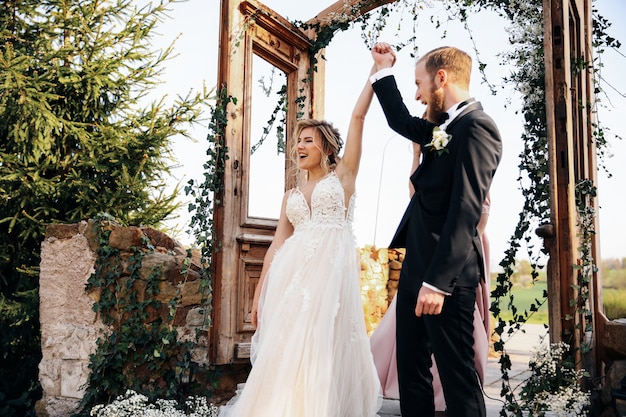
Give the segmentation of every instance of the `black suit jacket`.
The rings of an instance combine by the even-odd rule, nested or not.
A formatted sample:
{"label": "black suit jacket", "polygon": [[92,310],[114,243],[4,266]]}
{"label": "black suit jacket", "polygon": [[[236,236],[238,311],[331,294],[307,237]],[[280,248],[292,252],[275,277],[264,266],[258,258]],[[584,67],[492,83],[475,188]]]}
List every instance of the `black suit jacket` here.
{"label": "black suit jacket", "polygon": [[406,247],[406,252],[399,286],[416,294],[424,282],[451,293],[456,285],[476,286],[483,275],[482,245],[476,230],[482,211],[482,205],[485,200],[502,153],[502,144],[499,132],[493,120],[484,112],[479,102],[473,102],[464,107],[462,113],[450,123],[446,130],[452,137],[446,148],[447,152],[439,154],[426,145],[432,140],[433,124],[424,119],[411,116],[403,101],[393,76],[389,76],[376,81],[373,86],[390,127],[399,134],[422,145],[423,161],[410,178],[416,191],[408,206],[389,247]]}

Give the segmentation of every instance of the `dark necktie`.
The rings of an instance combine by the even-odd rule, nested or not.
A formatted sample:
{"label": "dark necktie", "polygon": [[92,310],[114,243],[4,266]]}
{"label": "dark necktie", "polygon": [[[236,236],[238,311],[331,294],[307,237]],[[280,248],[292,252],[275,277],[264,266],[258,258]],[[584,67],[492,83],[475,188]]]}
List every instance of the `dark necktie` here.
{"label": "dark necktie", "polygon": [[[438,124],[440,125],[444,123],[448,120],[450,116],[447,112],[445,112],[440,115]],[[469,104],[475,101],[473,97],[469,99],[464,101],[460,103],[459,104],[456,109],[457,111],[468,104]]]}

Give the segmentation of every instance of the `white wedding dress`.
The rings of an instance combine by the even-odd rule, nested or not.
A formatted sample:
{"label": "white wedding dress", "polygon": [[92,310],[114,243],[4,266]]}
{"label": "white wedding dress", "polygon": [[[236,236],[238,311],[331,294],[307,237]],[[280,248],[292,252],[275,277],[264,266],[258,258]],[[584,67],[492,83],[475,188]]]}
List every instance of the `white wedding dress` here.
{"label": "white wedding dress", "polygon": [[346,208],[344,189],[335,173],[331,172],[317,184],[312,194],[310,209],[303,195],[297,188],[290,191],[286,206],[286,215],[294,227],[294,233],[277,252],[271,265],[260,295],[259,312],[260,324],[252,339],[252,369],[243,389],[220,412],[220,416],[237,417],[374,417],[382,401],[380,385],[374,364],[366,331],[360,294],[360,265],[352,228],[354,195]]}

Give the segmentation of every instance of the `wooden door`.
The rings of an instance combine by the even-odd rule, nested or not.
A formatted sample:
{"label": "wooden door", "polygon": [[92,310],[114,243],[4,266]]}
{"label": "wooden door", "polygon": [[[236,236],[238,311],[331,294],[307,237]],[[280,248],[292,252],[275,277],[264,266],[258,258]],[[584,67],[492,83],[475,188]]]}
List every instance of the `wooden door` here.
{"label": "wooden door", "polygon": [[[250,339],[253,332],[250,320],[252,299],[259,277],[265,253],[271,242],[276,226],[283,192],[295,184],[291,162],[286,157],[292,144],[290,135],[298,119],[307,117],[324,118],[324,84],[325,68],[322,50],[312,52],[312,39],[318,35],[315,29],[300,30],[268,7],[252,0],[221,0],[220,19],[220,47],[218,69],[218,87],[227,89],[227,94],[238,101],[228,104],[228,123],[224,139],[229,153],[223,167],[216,167],[223,177],[224,191],[214,197],[214,237],[218,251],[212,257],[213,297],[212,324],[210,334],[210,361],[216,365],[249,361]],[[352,20],[366,12],[395,0],[337,0],[305,22],[311,27],[323,28],[339,15],[344,19]],[[284,98],[285,113],[279,111],[269,134],[263,132],[277,102],[275,93]],[[276,153],[276,138],[282,129],[286,153]],[[275,154],[269,160],[257,154],[273,150]],[[264,98],[268,90],[272,99],[268,100]]]}
{"label": "wooden door", "polygon": [[[213,319],[210,338],[211,363],[223,364],[249,360],[250,338],[253,332],[250,317],[253,294],[259,279],[264,256],[275,230],[284,190],[295,185],[288,156],[292,141],[290,134],[298,117],[311,117],[315,114],[313,90],[320,68],[315,76],[308,76],[311,63],[308,51],[310,43],[304,34],[270,9],[258,3],[245,1],[221,0],[221,31],[218,82],[237,101],[228,105],[228,124],[225,136],[228,158],[223,169],[224,192],[215,198],[214,222],[217,251],[212,260],[213,280]],[[280,110],[274,112],[280,96],[284,99]],[[283,152],[277,152],[281,133]],[[274,116],[275,122],[267,123]],[[268,132],[262,130],[270,125]],[[316,106],[321,109],[321,100]]]}

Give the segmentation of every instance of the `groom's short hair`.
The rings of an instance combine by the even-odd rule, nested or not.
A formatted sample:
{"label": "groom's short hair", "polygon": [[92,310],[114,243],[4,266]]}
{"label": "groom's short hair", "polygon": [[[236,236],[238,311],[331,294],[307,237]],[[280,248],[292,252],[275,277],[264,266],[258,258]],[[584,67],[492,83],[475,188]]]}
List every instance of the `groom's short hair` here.
{"label": "groom's short hair", "polygon": [[443,69],[447,71],[451,81],[469,90],[470,77],[472,66],[472,58],[465,52],[455,47],[443,46],[430,51],[418,59],[417,63],[424,62],[426,71],[433,77],[439,69]]}

